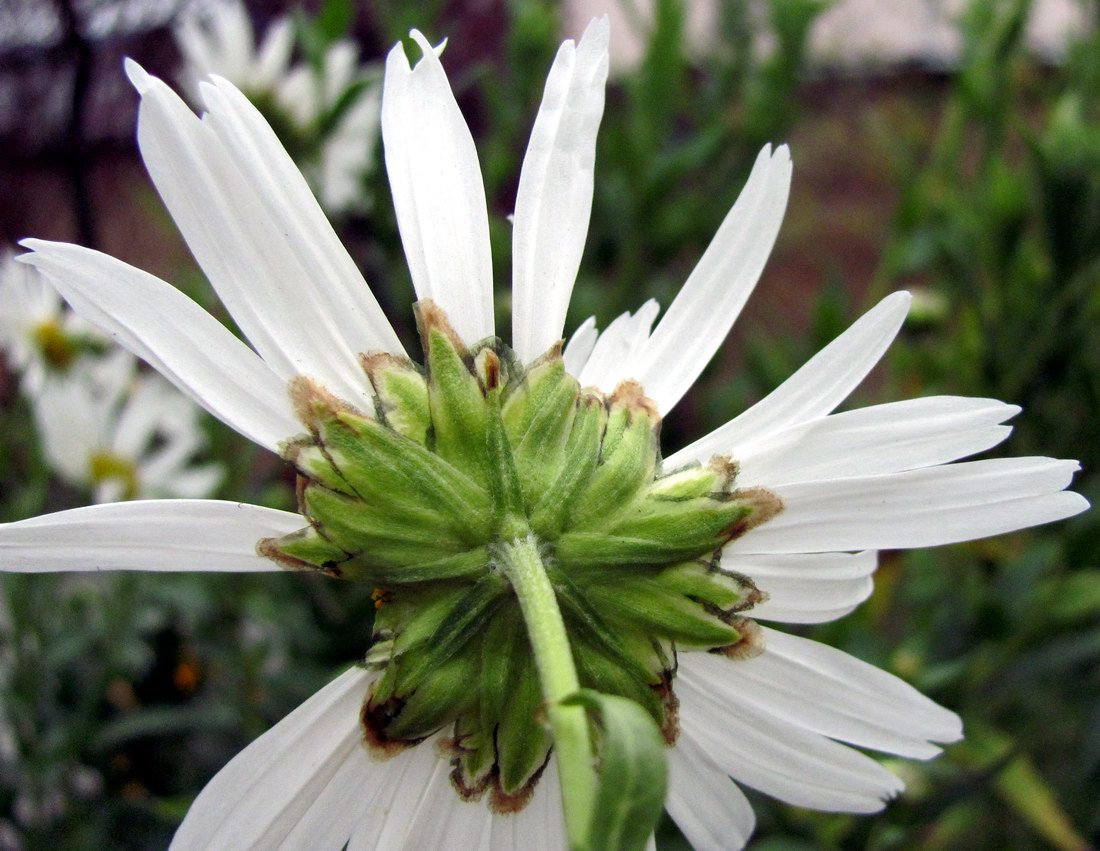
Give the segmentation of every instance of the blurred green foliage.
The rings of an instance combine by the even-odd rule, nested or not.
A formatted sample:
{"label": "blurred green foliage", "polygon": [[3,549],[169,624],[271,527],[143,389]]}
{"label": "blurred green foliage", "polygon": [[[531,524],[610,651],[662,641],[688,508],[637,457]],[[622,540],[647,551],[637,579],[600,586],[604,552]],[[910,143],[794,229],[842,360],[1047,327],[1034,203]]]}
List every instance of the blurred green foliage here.
{"label": "blurred green foliage", "polygon": [[[1028,2],[976,2],[961,23],[965,53],[929,109],[878,117],[897,202],[881,236],[883,249],[867,300],[903,286],[918,288],[923,306],[893,348],[885,375],[851,404],[942,392],[997,397],[1024,407],[1004,452],[1081,458],[1085,468],[1075,488],[1097,501],[1100,387],[1100,36],[1083,32],[1063,64],[1041,67],[1022,44]],[[3,576],[0,626],[0,848],[163,848],[194,794],[225,761],[366,649],[372,616],[371,590],[301,575]],[[908,783],[908,792],[877,817],[836,816],[793,809],[753,794],[760,824],[752,847],[771,851],[819,848],[1085,848],[1100,837],[1100,527],[1091,512],[1066,524],[949,548],[883,556],[874,596],[851,617],[805,632],[887,668],[962,715],[968,738],[931,763],[892,762]],[[643,62],[613,79],[601,132],[591,232],[567,328],[595,313],[601,324],[653,296],[666,306],[721,222],[760,147],[812,119],[798,94],[805,78],[805,36],[823,4],[812,0],[772,0],[765,21],[749,18],[745,4],[725,3],[715,50],[703,56],[688,47],[681,4],[661,0]],[[375,4],[371,25],[391,44],[417,25],[433,40],[455,35],[452,82],[477,137],[489,197],[502,318],[507,315],[510,213],[526,139],[559,38],[559,8],[548,0],[517,0],[506,5],[485,49],[457,42],[465,23],[447,3],[414,12],[405,4]],[[752,334],[738,375],[710,368],[687,413],[669,419],[666,439],[717,425],[772,389],[859,313],[848,282],[821,282],[808,333],[764,341]],[[59,489],[36,454],[27,410],[13,391],[0,400],[0,521],[79,504],[82,496]],[[408,339],[411,291],[382,168],[374,170],[367,187],[376,197],[369,222],[347,223],[344,235],[383,303]],[[289,508],[293,483],[280,463],[210,422],[211,454],[231,465],[223,496]],[[311,36],[332,38],[351,22],[331,1]],[[660,848],[685,848],[670,820],[659,833]],[[752,49],[763,25],[778,48],[765,56]],[[193,294],[209,306],[213,300],[192,271]]]}

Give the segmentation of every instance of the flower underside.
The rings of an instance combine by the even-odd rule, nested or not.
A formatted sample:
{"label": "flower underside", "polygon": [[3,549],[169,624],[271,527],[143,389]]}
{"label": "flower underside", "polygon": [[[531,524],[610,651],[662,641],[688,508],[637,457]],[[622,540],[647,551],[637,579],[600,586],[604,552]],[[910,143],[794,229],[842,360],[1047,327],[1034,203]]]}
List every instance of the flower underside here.
{"label": "flower underside", "polygon": [[755,626],[741,614],[764,597],[748,578],[720,569],[718,555],[727,542],[777,513],[781,503],[766,489],[736,489],[736,465],[726,456],[665,474],[660,468],[658,412],[637,383],[625,381],[608,396],[581,386],[565,370],[559,345],[525,368],[495,337],[467,349],[437,306],[425,300],[415,306],[426,367],[385,353],[362,356],[372,386],[374,411],[358,410],[306,377],[291,382],[292,398],[309,434],[288,442],[283,453],[299,473],[299,506],[310,525],[288,536],[260,541],[259,552],[284,564],[375,584],[378,609],[368,665],[379,672],[361,715],[367,740],[377,752],[392,753],[449,726],[456,789],[471,798],[489,789],[494,807],[505,810],[523,806],[546,762],[553,742],[540,711],[543,700],[533,654],[515,593],[498,565],[503,546],[533,536],[561,608],[581,686],[635,700],[649,711],[671,744],[677,734],[676,703],[672,688],[677,648],[743,653],[758,641]]}

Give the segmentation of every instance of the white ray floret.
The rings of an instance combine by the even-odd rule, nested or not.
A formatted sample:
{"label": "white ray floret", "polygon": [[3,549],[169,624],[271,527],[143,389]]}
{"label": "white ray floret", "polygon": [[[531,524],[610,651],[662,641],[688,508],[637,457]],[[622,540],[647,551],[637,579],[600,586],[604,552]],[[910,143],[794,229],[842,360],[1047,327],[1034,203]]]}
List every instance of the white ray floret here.
{"label": "white ray floret", "polygon": [[300,374],[315,376],[346,399],[362,404],[367,388],[357,361],[359,339],[349,340],[346,334],[354,329],[342,314],[343,300],[336,297],[345,290],[320,277],[323,270],[310,265],[310,252],[295,249],[304,239],[287,240],[282,224],[262,197],[263,180],[249,179],[248,171],[243,173],[207,122],[201,121],[170,88],[130,62],[126,68],[142,97],[137,137],[150,175],[193,254],[242,331],[270,367],[285,380]]}
{"label": "white ray floret", "polygon": [[635,362],[639,352],[646,344],[659,311],[659,304],[651,298],[632,314],[627,312],[614,319],[595,341],[590,353],[578,375],[582,386],[594,386],[610,394],[624,378],[629,377],[629,365]]}
{"label": "white ray floret", "polygon": [[846,550],[910,548],[955,543],[1047,523],[1081,513],[1088,505],[1082,496],[1065,490],[1079,467],[1078,462],[1039,458],[1008,458],[966,462],[877,476],[831,479],[780,486],[773,489],[783,502],[784,510],[766,524],[728,545],[726,553],[796,553]]}
{"label": "white ray floret", "polygon": [[235,167],[248,176],[249,182],[255,188],[266,213],[280,232],[297,234],[301,237],[288,242],[288,247],[298,259],[300,268],[309,270],[311,280],[325,282],[310,294],[336,325],[340,336],[353,352],[378,351],[405,354],[401,343],[359,270],[332,228],[302,175],[256,108],[228,81],[215,76],[213,84],[203,83],[201,92],[208,111],[204,120],[224,146]]}
{"label": "white ray floret", "polygon": [[149,363],[178,388],[220,420],[262,446],[276,451],[279,443],[300,430],[282,378],[202,308],[168,283],[104,254],[78,246],[27,239],[22,244],[34,252],[20,258],[38,268],[81,317],[105,330],[122,346]]}
{"label": "white ray floret", "polygon": [[887,297],[812,358],[775,391],[728,423],[670,457],[667,463],[673,466],[725,453],[742,453],[755,442],[791,427],[829,414],[857,387],[878,362],[899,331],[907,313],[912,297],[906,292],[898,292]]}
{"label": "white ray floret", "polygon": [[456,331],[468,343],[494,334],[492,273],[485,192],[473,139],[456,103],[438,56],[421,33],[412,33],[424,56],[411,68],[403,45],[394,46],[387,59],[382,106],[382,127],[386,163],[401,235],[417,297],[432,299],[447,312]]}
{"label": "white ray floret", "polygon": [[667,804],[668,811],[695,851],[722,851],[743,846],[751,835],[755,826],[755,814],[745,795],[730,779],[727,773],[716,766],[705,751],[692,739],[683,737],[669,753],[670,786]]}
{"label": "white ray floret", "polygon": [[[176,834],[171,847],[175,851],[185,849],[282,847],[301,820],[319,827],[335,819],[340,824],[331,848],[344,842],[362,811],[352,807],[341,814],[330,807],[316,807],[339,774],[352,774],[361,784],[357,792],[368,797],[385,783],[385,772],[369,761],[358,725],[357,715],[370,675],[354,667],[330,683],[269,731],[246,748],[206,786]],[[370,767],[373,771],[358,773],[355,768]],[[342,814],[351,823],[341,823]],[[315,843],[317,833],[308,838]]]}
{"label": "white ray floret", "polygon": [[774,486],[800,482],[879,475],[945,464],[986,450],[1005,440],[1012,428],[1000,424],[1017,414],[1020,408],[994,400],[957,397],[925,397],[858,409],[799,424],[754,443],[737,453],[740,484]]}
{"label": "white ray floret", "polygon": [[727,702],[731,708],[748,707],[805,730],[857,746],[918,759],[927,759],[941,752],[932,742],[953,742],[962,737],[961,723],[955,714],[943,709],[897,678],[841,652],[815,642],[767,629],[765,649],[757,658],[747,659],[732,672],[722,659],[712,654],[684,654],[679,674],[688,682]]}
{"label": "white ray floret", "polygon": [[768,595],[766,600],[752,608],[753,619],[793,623],[820,623],[834,620],[850,612],[870,595],[873,589],[872,575],[877,567],[877,553],[873,551],[850,553],[844,552],[740,555],[727,549],[721,560],[722,568],[751,577],[758,588]]}
{"label": "white ray floret", "polygon": [[695,268],[638,355],[637,362],[630,364],[630,377],[639,381],[664,415],[682,398],[722,343],[759,279],[776,238],[787,205],[792,169],[788,147],[781,145],[773,153],[769,145],[760,153],[744,189]]}
{"label": "white ray floret", "polygon": [[549,74],[520,177],[513,228],[513,323],[512,346],[522,362],[531,362],[561,338],[568,304],[583,252],[592,204],[596,135],[603,108],[608,65],[608,23],[605,16],[588,28],[578,46],[569,40],[562,45]]}
{"label": "white ray floret", "polygon": [[690,678],[679,685],[681,733],[705,749],[714,763],[737,781],[785,802],[813,809],[842,812],[877,812],[904,788],[900,780],[870,757],[821,735],[744,704],[731,706],[715,693],[710,682],[692,682]]}
{"label": "white ray floret", "polygon": [[269,572],[280,568],[256,552],[256,542],[262,537],[284,535],[301,527],[301,515],[235,502],[212,500],[165,499],[110,503],[73,509],[0,525],[0,563],[6,571],[29,573],[64,571],[102,571],[125,570],[240,572]]}

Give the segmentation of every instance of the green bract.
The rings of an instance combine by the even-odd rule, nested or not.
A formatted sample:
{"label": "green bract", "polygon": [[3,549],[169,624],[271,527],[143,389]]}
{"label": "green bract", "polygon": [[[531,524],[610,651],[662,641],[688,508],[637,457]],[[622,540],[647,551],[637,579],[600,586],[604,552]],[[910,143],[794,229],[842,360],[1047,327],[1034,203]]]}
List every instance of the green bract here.
{"label": "green bract", "polygon": [[582,687],[638,702],[653,717],[670,743],[676,736],[676,702],[672,690],[676,648],[743,652],[756,638],[742,613],[763,597],[748,579],[718,568],[721,546],[779,510],[778,499],[763,489],[736,490],[736,465],[726,458],[665,473],[659,453],[660,416],[637,384],[625,381],[609,396],[581,386],[565,369],[559,345],[524,369],[496,338],[467,349],[436,305],[423,300],[416,307],[427,369],[392,355],[365,355],[363,365],[374,391],[374,411],[359,410],[305,377],[291,383],[296,409],[309,434],[287,444],[284,455],[299,471],[299,504],[310,525],[297,533],[260,542],[261,553],[282,563],[377,585],[379,606],[368,664],[380,672],[362,713],[370,744],[391,752],[451,724],[456,786],[471,797],[490,788],[497,808],[522,807],[548,757],[552,739],[544,723],[538,675],[518,601],[497,560],[502,546],[533,535],[563,615]]}

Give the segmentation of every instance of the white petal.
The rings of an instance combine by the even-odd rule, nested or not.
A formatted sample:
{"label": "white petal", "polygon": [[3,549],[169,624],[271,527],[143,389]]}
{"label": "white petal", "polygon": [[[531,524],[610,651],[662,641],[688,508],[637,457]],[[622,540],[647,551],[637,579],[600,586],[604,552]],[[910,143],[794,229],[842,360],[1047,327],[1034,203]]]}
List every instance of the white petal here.
{"label": "white petal", "polygon": [[786,206],[791,181],[791,163],[787,146],[779,146],[773,155],[769,145],[759,155],[745,187],[704,254],[631,368],[632,377],[639,381],[664,415],[678,402],[722,344],[759,278],[777,236]]}
{"label": "white petal", "polygon": [[848,396],[878,362],[900,329],[912,298],[907,292],[898,292],[887,297],[816,355],[772,393],[733,420],[672,456],[667,463],[681,465],[693,459],[705,460],[717,454],[745,452],[751,444],[790,427],[827,415]]}
{"label": "white petal", "polygon": [[[719,698],[736,714],[743,706],[809,731],[858,746],[918,759],[934,757],[941,752],[931,741],[957,741],[963,734],[958,716],[942,708],[894,676],[826,646],[828,663],[822,670],[813,664],[819,644],[767,629],[764,652],[756,658],[735,662],[709,653],[681,653],[677,682],[683,679]],[[792,641],[772,640],[777,635]]]}
{"label": "white petal", "polygon": [[338,851],[348,839],[357,810],[353,806],[343,813],[327,808],[341,792],[331,784],[338,773],[369,783],[358,790],[360,802],[388,780],[385,763],[375,763],[362,772],[367,757],[357,716],[367,691],[370,675],[354,667],[331,682],[261,737],[250,744],[211,780],[196,799],[170,845],[173,851],[197,851],[214,848],[255,849],[305,847],[284,842],[303,818],[311,825],[324,826],[327,819],[341,823],[326,848],[310,837],[309,846],[326,851]]}
{"label": "white petal", "polygon": [[1078,462],[1039,458],[1008,458],[966,462],[887,475],[800,483],[773,488],[785,506],[778,515],[727,546],[725,553],[814,552],[921,547],[971,540],[1059,520],[1083,511],[1089,505],[1080,495],[1063,491],[1079,468]]}
{"label": "white petal", "polygon": [[983,451],[1005,440],[1012,429],[999,424],[1018,413],[1020,408],[993,400],[943,396],[913,399],[854,410],[804,423],[751,444],[747,450],[736,454],[739,465],[738,486],[771,486],[789,483],[885,474],[943,464]]}
{"label": "white petal", "polygon": [[348,844],[348,851],[387,851],[392,848],[404,848],[403,839],[410,827],[410,817],[423,800],[424,794],[441,763],[444,763],[437,751],[439,735],[403,752],[381,764],[385,772],[385,781],[373,795],[364,797],[360,809],[360,817]]}
{"label": "white petal", "polygon": [[[255,56],[255,64],[252,75],[254,85],[268,89],[273,88],[286,72],[290,62],[294,47],[294,23],[289,17],[281,17],[271,22],[264,36],[263,42]],[[219,69],[213,68],[214,73],[221,73]]]}
{"label": "white petal", "polygon": [[820,681],[828,681],[838,695],[842,687],[851,702],[857,701],[855,694],[862,694],[862,700],[880,702],[883,708],[905,717],[912,730],[929,741],[948,743],[959,740],[962,735],[961,721],[956,714],[936,704],[899,678],[837,649],[818,642],[764,627],[765,648],[774,659],[782,659],[790,666],[801,666],[803,677],[813,677]]}
{"label": "white petal", "polygon": [[563,356],[566,371],[572,376],[579,376],[592,353],[599,335],[595,323],[595,317],[589,317],[577,329],[564,347]]}
{"label": "white petal", "polygon": [[[203,84],[202,91],[209,112],[205,119],[225,146],[232,160],[253,186],[267,216],[281,232],[294,236],[285,240],[288,250],[294,255],[304,276],[298,283],[304,297],[315,304],[317,313],[326,316],[331,323],[325,334],[334,334],[341,347],[354,354],[375,351],[405,354],[400,341],[355,264],[330,225],[302,175],[264,119],[251,103],[228,81],[215,78],[215,85]],[[358,140],[366,147],[367,140]]]}
{"label": "white petal", "polygon": [[[358,744],[348,750],[338,768],[315,796],[313,802],[277,847],[282,851],[297,851],[301,849],[324,849],[328,851],[341,851],[363,816],[363,805],[369,802],[372,791],[385,784],[387,772],[392,766],[377,761]],[[316,789],[314,785],[307,794],[313,794]]]}
{"label": "white petal", "polygon": [[729,707],[709,690],[709,684],[702,689],[690,681],[677,680],[677,693],[680,698],[681,733],[705,750],[715,764],[737,781],[788,803],[814,809],[842,812],[877,812],[904,787],[901,781],[872,759],[850,748],[746,706]]}
{"label": "white petal", "polygon": [[[166,496],[187,499],[200,499],[209,497],[215,492],[225,477],[225,470],[220,464],[212,463],[202,466],[189,468],[181,471],[158,487],[154,493],[151,489],[149,495]],[[142,496],[146,495],[143,488]],[[139,478],[143,475],[139,472]]]}
{"label": "white petal", "polygon": [[482,177],[472,136],[461,114],[437,55],[419,31],[411,32],[423,51],[423,58],[411,70],[403,45],[397,43],[387,58],[382,107],[382,127],[386,164],[401,236],[418,298],[431,298],[445,310],[459,335],[469,343],[494,333],[493,286],[487,212]]}
{"label": "white petal", "polygon": [[666,808],[695,851],[736,851],[746,844],[755,826],[755,815],[746,797],[727,775],[713,764],[705,752],[691,738],[681,737],[674,747],[668,751],[669,789]]}
{"label": "white petal", "polygon": [[856,553],[828,553],[751,555],[723,554],[722,567],[751,577],[761,591],[768,593],[768,600],[753,607],[750,614],[753,619],[772,620],[791,623],[822,623],[844,616],[869,597],[873,589],[872,575],[877,565],[877,553],[873,551]]}
{"label": "white petal", "polygon": [[[421,778],[418,790],[412,784],[408,787],[418,799],[412,806],[394,804],[390,811],[393,815],[382,824],[376,824],[378,834],[375,843],[377,848],[442,849],[448,848],[476,850],[488,846],[493,815],[484,801],[466,801],[458,795],[450,779],[452,769],[448,760],[439,757],[429,778]],[[426,742],[417,747],[435,747]]]}
{"label": "white petal", "polygon": [[284,379],[303,374],[318,378],[340,397],[359,404],[366,399],[368,382],[327,301],[317,293],[328,284],[307,258],[311,251],[302,246],[311,236],[287,229],[287,214],[277,220],[261,198],[250,173],[239,168],[211,127],[198,119],[166,85],[128,61],[126,70],[142,96],[137,137],[146,166],[163,200],[191,250],[241,330],[272,369]]}
{"label": "white petal", "polygon": [[552,756],[536,786],[531,800],[519,813],[495,816],[492,826],[491,851],[511,851],[522,848],[526,851],[559,851],[568,847],[566,830],[560,792],[560,781],[555,758]]}
{"label": "white petal", "polygon": [[[163,412],[160,404],[166,392],[173,394],[177,392],[156,374],[146,373],[135,381],[114,425],[114,432],[111,438],[111,450],[124,457],[136,458],[147,450],[156,435]],[[136,363],[129,354],[120,349],[130,361]]]}
{"label": "white petal", "polygon": [[562,337],[566,312],[585,244],[592,203],[596,135],[603,111],[608,62],[609,23],[606,16],[591,22],[578,46],[569,41],[562,43],[550,72],[522,168],[516,200],[513,236],[513,347],[522,363],[534,360]]}
{"label": "white petal", "polygon": [[654,299],[650,299],[632,315],[628,311],[613,320],[598,338],[591,353],[578,377],[582,386],[594,386],[609,393],[623,380],[632,377],[631,365],[636,362],[637,354],[645,345],[659,310],[659,305]]}
{"label": "white petal", "polygon": [[178,388],[219,419],[260,445],[277,452],[278,443],[303,430],[294,416],[284,380],[271,371],[265,363],[194,302],[167,283],[104,254],[73,245],[26,239],[23,244],[35,252],[23,258],[40,269],[82,317],[107,331],[117,342],[149,363]]}
{"label": "white petal", "polygon": [[18,572],[91,571],[118,570],[244,572],[281,570],[278,565],[255,552],[260,538],[282,536],[305,525],[301,515],[235,502],[208,500],[175,500],[169,499],[112,503],[78,508],[0,525],[0,570]]}

